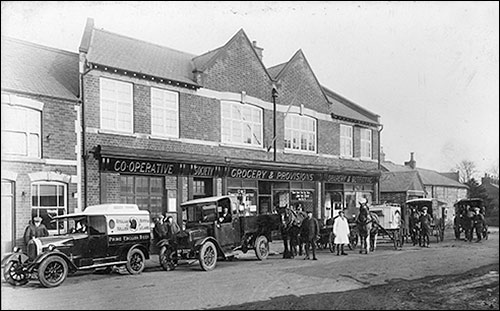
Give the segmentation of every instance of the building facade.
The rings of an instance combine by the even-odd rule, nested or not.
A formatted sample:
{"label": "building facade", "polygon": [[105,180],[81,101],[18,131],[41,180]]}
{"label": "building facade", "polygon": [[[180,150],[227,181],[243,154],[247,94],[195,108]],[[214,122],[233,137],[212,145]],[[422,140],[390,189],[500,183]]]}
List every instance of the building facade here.
{"label": "building facade", "polygon": [[[395,164],[389,161],[380,161],[383,171],[382,176],[388,176],[390,172],[396,174],[401,177],[401,182],[407,185],[409,190],[406,197],[410,198],[434,198],[447,203],[445,210],[445,225],[449,227],[453,226],[453,220],[455,216],[454,204],[460,199],[467,198],[468,194],[468,187],[455,180],[443,175],[435,171],[416,167],[416,163],[413,151],[410,156],[410,160],[401,165]],[[386,201],[400,204],[404,203],[403,196],[399,195],[397,203],[391,200],[391,191],[387,190],[396,188],[394,184],[384,177],[381,177],[381,189],[385,189],[382,195],[382,201]],[[415,178],[415,173],[418,173],[418,179]]]}
{"label": "building facade", "polygon": [[153,215],[170,214],[182,221],[181,203],[189,199],[230,194],[239,195],[240,209],[247,214],[275,212],[277,206],[301,204],[322,219],[332,217],[343,207],[354,208],[363,196],[372,201],[378,201],[380,117],[326,88],[319,83],[301,50],[297,51],[287,62],[266,69],[262,61],[262,49],[249,39],[243,30],[238,31],[225,45],[201,55],[193,55],[94,28],[93,20],[89,19],[80,46],[80,73],[83,105],[82,114],[83,125],[82,172],[84,205],[121,202],[136,203]]}
{"label": "building facade", "polygon": [[53,233],[57,232],[56,222],[52,220],[54,216],[71,212],[78,208],[78,188],[79,184],[77,138],[75,127],[80,123],[77,119],[79,107],[78,98],[78,54],[46,47],[10,38],[2,37],[2,47],[1,66],[2,70],[1,93],[2,128],[1,132],[2,180],[2,233],[1,253],[10,252],[15,245],[22,246],[24,230],[33,217],[40,216],[44,225]]}

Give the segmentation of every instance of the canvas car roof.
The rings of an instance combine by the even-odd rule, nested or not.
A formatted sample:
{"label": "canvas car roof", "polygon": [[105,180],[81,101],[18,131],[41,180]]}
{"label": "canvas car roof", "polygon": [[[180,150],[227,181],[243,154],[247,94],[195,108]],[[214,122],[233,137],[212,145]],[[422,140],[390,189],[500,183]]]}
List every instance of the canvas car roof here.
{"label": "canvas car roof", "polygon": [[187,201],[181,204],[181,206],[196,204],[208,203],[209,202],[214,202],[224,198],[229,198],[232,196],[228,195],[224,195],[226,196],[222,196],[208,197]]}
{"label": "canvas car roof", "polygon": [[446,202],[438,200],[439,199],[431,198],[418,198],[420,199],[415,199],[409,200],[405,202],[406,204],[417,203],[432,203],[433,200],[435,200],[440,204],[447,204]]}
{"label": "canvas car roof", "polygon": [[149,212],[145,210],[140,210],[136,204],[103,204],[99,205],[88,206],[83,212],[77,213],[67,214],[53,217],[57,219],[64,218],[70,218],[87,216],[96,215],[148,215],[149,217]]}

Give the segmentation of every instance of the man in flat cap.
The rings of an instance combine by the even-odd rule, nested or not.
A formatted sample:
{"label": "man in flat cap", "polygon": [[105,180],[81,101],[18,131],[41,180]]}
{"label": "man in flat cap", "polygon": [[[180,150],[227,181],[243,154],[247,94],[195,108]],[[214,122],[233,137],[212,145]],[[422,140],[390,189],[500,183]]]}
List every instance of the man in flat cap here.
{"label": "man in flat cap", "polygon": [[24,241],[26,246],[31,239],[41,237],[45,237],[49,235],[49,233],[46,227],[42,222],[42,218],[38,216],[37,216],[33,218],[33,221],[30,221],[28,225],[25,230],[24,237]]}

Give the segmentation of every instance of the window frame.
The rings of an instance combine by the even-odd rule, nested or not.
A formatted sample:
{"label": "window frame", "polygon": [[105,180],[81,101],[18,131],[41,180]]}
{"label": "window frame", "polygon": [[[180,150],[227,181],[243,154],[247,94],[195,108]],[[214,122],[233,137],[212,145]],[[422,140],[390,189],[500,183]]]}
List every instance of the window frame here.
{"label": "window frame", "polygon": [[[296,113],[289,113],[285,115],[284,122],[284,149],[287,151],[315,154],[318,152],[318,144],[317,142],[318,138],[317,131],[318,133],[317,124],[318,124],[316,118],[309,116]],[[312,125],[313,131],[305,129],[303,129],[303,124],[304,120],[312,121]],[[312,139],[306,138],[306,146],[304,150],[302,147],[302,135],[306,135],[307,138],[309,135],[313,135]],[[293,128],[294,120],[292,119],[287,119],[290,118],[298,118],[298,128]],[[298,148],[294,148],[294,144],[293,140],[296,136],[298,138],[297,143]],[[310,144],[311,140],[314,144],[314,150],[310,150]],[[289,147],[287,141],[288,134],[290,132]]]}
{"label": "window frame", "polygon": [[[40,210],[48,210],[52,209],[63,210],[63,214],[61,215],[66,215],[68,212],[68,184],[62,182],[52,181],[47,181],[44,180],[40,181],[35,181],[30,184],[30,190],[31,194],[30,198],[31,215],[33,216],[34,210],[37,210],[37,216],[40,216]],[[56,192],[57,202],[56,206],[40,206],[40,186],[56,186]],[[47,228],[50,234],[56,234],[61,230],[65,230],[66,222],[60,222],[64,228],[57,228],[57,221],[55,229],[49,229],[50,225],[44,222],[43,223]],[[63,204],[61,207],[59,204],[59,187],[57,186],[62,186],[63,188],[62,192],[63,196]],[[37,196],[38,206],[34,206],[33,202],[33,198],[35,194],[33,190],[34,185],[38,188],[36,192]],[[57,215],[60,215],[58,211]]]}
{"label": "window frame", "polygon": [[[133,113],[134,105],[134,100],[133,83],[118,80],[105,77],[99,77],[99,92],[100,122],[100,129],[105,130],[118,132],[129,133],[134,133],[134,111]],[[114,127],[110,127],[104,126],[103,118],[104,114],[103,99],[108,101],[111,99],[103,98],[103,81],[106,81],[106,83],[112,83],[125,86],[126,85],[130,91],[130,95],[128,99],[130,106],[130,129],[125,129],[118,126],[118,107],[119,100],[114,97],[114,103],[115,107],[114,111]],[[114,90],[116,94],[116,89],[114,89]]]}
{"label": "window frame", "polygon": [[[360,158],[363,159],[372,159],[372,151],[373,147],[372,145],[373,141],[372,137],[373,133],[371,129],[365,128],[361,128],[360,131]],[[363,137],[363,133],[367,133],[369,138],[367,141],[367,139]],[[368,146],[368,150],[365,150],[366,146]],[[368,152],[368,155],[364,154],[364,152]]]}
{"label": "window frame", "polygon": [[[340,156],[351,158],[352,158],[354,154],[354,150],[353,141],[354,128],[352,125],[340,124]],[[347,136],[343,135],[343,128],[345,129],[349,129],[350,135],[351,136]],[[346,142],[350,142],[349,154],[346,154],[345,152],[348,146],[345,146]]]}
{"label": "window frame", "polygon": [[[24,116],[24,124],[22,125],[22,129],[11,129],[5,128],[5,122],[2,122],[2,132],[3,140],[2,145],[9,145],[9,140],[6,140],[5,133],[22,134],[25,136],[25,145],[22,153],[14,152],[9,152],[6,148],[2,148],[2,154],[20,157],[42,159],[42,110],[37,109],[35,108],[18,105],[14,105],[2,102],[2,118],[9,118],[9,113],[7,113],[5,109],[10,109],[17,110],[17,112]],[[34,117],[38,119],[39,125],[37,131],[32,131],[29,125],[31,123],[29,117],[32,112]],[[34,135],[38,136],[36,150],[36,156],[32,150],[32,142],[31,137]],[[17,119],[17,117],[12,116],[12,119]]]}
{"label": "window frame", "polygon": [[[221,118],[221,142],[226,144],[257,148],[263,148],[264,146],[263,142],[264,128],[263,120],[264,118],[264,110],[260,107],[247,103],[243,104],[239,102],[227,100],[220,100]],[[235,124],[242,124],[240,131],[240,141],[233,141],[234,134],[235,134],[233,126]],[[244,132],[251,124],[251,143],[244,142]],[[249,108],[250,110],[251,120],[245,120],[243,115],[242,108]],[[238,111],[239,119],[233,118],[233,106]],[[259,112],[259,122],[254,121],[254,112]],[[256,137],[255,130],[255,126],[259,127],[258,137]],[[229,133],[225,133],[226,128],[225,124],[229,124]],[[228,110],[227,107],[231,107]]]}
{"label": "window frame", "polygon": [[[180,119],[179,112],[179,93],[174,91],[153,87],[151,87],[150,99],[151,101],[151,135],[161,137],[175,138],[179,138]],[[174,110],[169,107],[165,107],[165,103],[164,94],[169,93],[175,96],[175,125],[175,133],[169,133],[167,129],[167,121],[166,123],[168,112],[173,113]],[[162,132],[156,132],[154,129],[154,115],[153,110],[155,109],[162,110],[162,120],[161,124],[162,128]],[[161,93],[163,98],[161,103],[158,103],[153,100],[155,91]]]}

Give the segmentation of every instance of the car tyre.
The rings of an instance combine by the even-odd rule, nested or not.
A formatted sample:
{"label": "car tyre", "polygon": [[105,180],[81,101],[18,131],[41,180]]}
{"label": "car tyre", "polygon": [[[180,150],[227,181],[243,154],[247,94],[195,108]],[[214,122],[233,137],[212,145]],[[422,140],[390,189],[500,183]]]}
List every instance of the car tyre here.
{"label": "car tyre", "polygon": [[217,259],[217,251],[214,244],[212,242],[208,241],[209,242],[204,243],[201,248],[199,254],[199,261],[201,268],[205,271],[210,271],[214,269],[216,265]]}
{"label": "car tyre", "polygon": [[58,286],[63,283],[67,276],[68,272],[68,266],[65,260],[58,256],[51,256],[43,260],[38,269],[38,275],[40,283],[45,287],[49,288]]}
{"label": "car tyre", "polygon": [[255,244],[255,251],[256,257],[260,260],[266,260],[269,254],[269,243],[267,237],[263,235],[261,235],[256,239]]}
{"label": "car tyre", "polygon": [[14,286],[21,286],[27,284],[29,280],[29,274],[26,272],[22,270],[22,264],[17,261],[9,261],[4,268],[3,272],[5,280],[10,284]]}
{"label": "car tyre", "polygon": [[135,275],[135,274],[139,274],[144,270],[145,266],[145,256],[143,252],[139,249],[135,248],[128,251],[126,268],[129,273]]}

